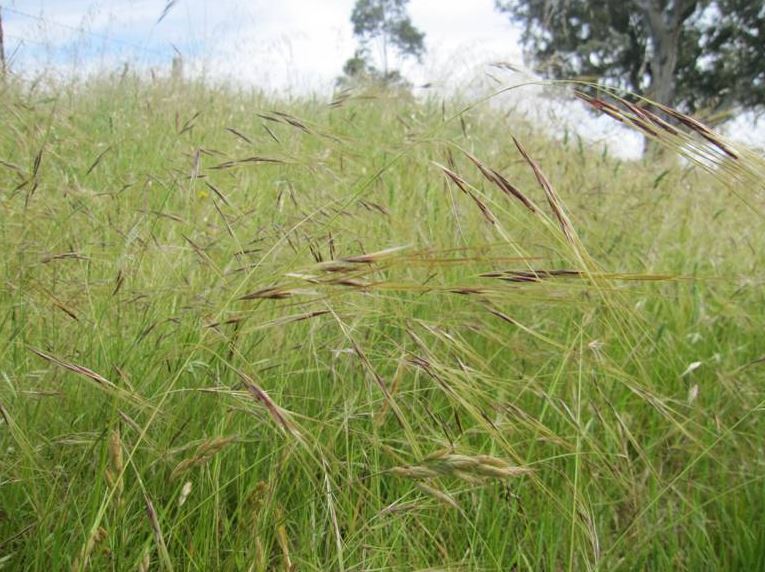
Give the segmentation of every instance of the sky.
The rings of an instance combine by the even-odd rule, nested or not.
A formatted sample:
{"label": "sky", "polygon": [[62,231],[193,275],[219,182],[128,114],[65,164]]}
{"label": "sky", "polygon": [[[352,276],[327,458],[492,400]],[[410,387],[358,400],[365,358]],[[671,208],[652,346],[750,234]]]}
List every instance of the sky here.
{"label": "sky", "polygon": [[[160,22],[166,0],[2,0],[7,56],[13,70],[32,72],[47,68],[66,74],[119,69],[128,60],[134,67],[167,70],[175,53],[182,53],[187,73],[202,73],[214,80],[222,80],[287,95],[330,93],[345,61],[352,56],[356,46],[349,17],[355,0],[178,0]],[[503,61],[521,67],[523,60],[520,41],[522,31],[494,8],[494,0],[410,0],[409,13],[414,24],[425,33],[427,54],[421,63],[401,61],[395,63],[416,86],[428,84],[432,90],[448,93],[457,90],[476,97],[503,86],[534,78],[508,74],[490,64]],[[607,145],[610,153],[625,158],[637,158],[641,155],[642,138],[605,117],[593,117],[578,103],[555,103],[544,97],[539,87],[526,87],[493,100],[493,104],[510,106],[549,126],[552,133],[560,133],[561,122],[598,145]]]}
{"label": "sky", "polygon": [[[166,0],[5,0],[6,50],[17,66],[38,67],[44,65],[65,66],[75,60],[78,66],[101,66],[127,59],[148,64],[168,63],[177,48],[192,66],[203,66],[209,75],[253,84],[276,90],[306,91],[327,89],[341,72],[345,60],[352,56],[356,45],[349,17],[355,0],[178,0],[162,21],[157,24]],[[409,9],[412,20],[426,35],[428,54],[421,65],[400,61],[400,66],[414,81],[446,83],[471,75],[478,64],[496,60],[522,61],[519,45],[520,32],[507,18],[493,9],[493,0],[412,0]]]}

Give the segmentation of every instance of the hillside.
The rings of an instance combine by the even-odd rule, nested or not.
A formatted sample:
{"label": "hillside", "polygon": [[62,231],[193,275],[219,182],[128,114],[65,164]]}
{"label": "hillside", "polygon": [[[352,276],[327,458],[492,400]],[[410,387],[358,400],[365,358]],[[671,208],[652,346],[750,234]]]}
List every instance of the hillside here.
{"label": "hillside", "polygon": [[0,568],[11,570],[428,570],[757,570],[765,568],[765,419],[765,296],[762,159],[742,151],[724,161],[702,144],[683,150],[709,170],[670,157],[629,164],[590,152],[578,139],[549,140],[525,120],[468,102],[415,101],[405,95],[361,90],[339,94],[332,102],[310,99],[286,101],[199,84],[148,83],[128,76],[69,86],[5,84],[0,99],[0,479]]}

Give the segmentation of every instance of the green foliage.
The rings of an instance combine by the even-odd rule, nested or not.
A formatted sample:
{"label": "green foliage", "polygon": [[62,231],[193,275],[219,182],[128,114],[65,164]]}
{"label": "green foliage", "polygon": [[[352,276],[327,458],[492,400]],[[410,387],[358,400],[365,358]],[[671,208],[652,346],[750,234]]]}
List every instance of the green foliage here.
{"label": "green foliage", "polygon": [[421,58],[425,51],[424,42],[424,35],[412,23],[406,9],[409,0],[357,0],[351,15],[354,34],[364,45],[377,38],[382,38],[384,42],[394,47],[403,55]]}
{"label": "green foliage", "polygon": [[664,104],[676,106],[690,112],[727,110],[737,106],[756,107],[765,105],[765,69],[761,64],[765,56],[765,2],[761,0],[628,0],[621,2],[593,2],[589,0],[569,0],[565,2],[551,2],[547,0],[496,0],[496,7],[525,26],[523,40],[529,55],[547,77],[561,78],[584,77],[598,80],[607,85],[654,97],[660,91],[660,83],[668,83]]}
{"label": "green foliage", "polygon": [[[351,15],[354,33],[360,44],[354,56],[346,62],[344,69],[346,84],[349,79],[371,80],[384,84],[394,85],[403,83],[399,72],[389,68],[389,60],[393,52],[402,57],[413,57],[420,61],[425,52],[424,35],[412,23],[406,8],[409,0],[357,0]],[[373,51],[372,46],[377,41],[382,63],[381,71],[371,63]]]}
{"label": "green foliage", "polygon": [[678,71],[679,101],[692,110],[707,108],[727,110],[735,106],[742,106],[746,108],[762,108],[765,104],[765,0],[716,0],[712,8],[693,25],[688,27],[682,41]]}

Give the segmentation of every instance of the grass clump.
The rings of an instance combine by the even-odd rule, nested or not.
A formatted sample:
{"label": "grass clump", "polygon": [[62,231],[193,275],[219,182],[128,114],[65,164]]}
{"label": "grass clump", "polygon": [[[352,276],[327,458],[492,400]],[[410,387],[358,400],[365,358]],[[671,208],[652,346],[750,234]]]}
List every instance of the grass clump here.
{"label": "grass clump", "polygon": [[640,109],[593,102],[687,155],[692,162],[623,163],[590,152],[574,141],[550,142],[523,121],[487,109],[367,92],[345,92],[333,101],[281,101],[199,85],[148,84],[129,77],[68,88],[5,84],[0,109],[0,241],[0,451],[0,566],[10,569],[328,570],[391,569],[541,570],[762,569],[765,565],[765,470],[762,444],[765,367],[762,206],[763,161],[753,153],[709,141],[709,133],[675,116],[653,119]]}

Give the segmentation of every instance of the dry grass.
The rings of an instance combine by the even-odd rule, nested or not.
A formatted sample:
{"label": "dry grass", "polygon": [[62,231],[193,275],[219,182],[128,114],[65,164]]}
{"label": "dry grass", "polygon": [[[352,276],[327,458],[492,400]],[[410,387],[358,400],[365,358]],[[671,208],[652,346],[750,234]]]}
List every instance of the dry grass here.
{"label": "dry grass", "polygon": [[414,569],[517,570],[763,569],[765,561],[762,430],[763,378],[763,159],[680,113],[608,94],[580,96],[595,109],[640,130],[690,161],[680,164],[667,155],[631,165],[593,153],[572,139],[549,142],[522,119],[454,101],[414,101],[402,95],[342,91],[331,101],[276,101],[201,85],[147,84],[129,76],[72,87],[4,84],[0,107],[0,240],[0,541],[0,566],[9,569],[106,569],[299,570]]}

